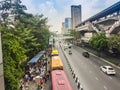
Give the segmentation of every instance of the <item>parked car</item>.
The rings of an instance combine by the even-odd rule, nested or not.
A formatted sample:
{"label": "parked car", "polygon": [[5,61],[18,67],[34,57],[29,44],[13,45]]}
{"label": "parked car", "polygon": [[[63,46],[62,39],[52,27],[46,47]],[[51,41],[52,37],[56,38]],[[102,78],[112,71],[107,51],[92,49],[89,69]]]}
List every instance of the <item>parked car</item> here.
{"label": "parked car", "polygon": [[88,52],[84,52],[81,54],[85,57],[89,58],[89,53]]}
{"label": "parked car", "polygon": [[114,67],[108,66],[101,66],[100,69],[101,70],[105,73],[109,75],[115,75],[116,73],[114,69],[112,68]]}

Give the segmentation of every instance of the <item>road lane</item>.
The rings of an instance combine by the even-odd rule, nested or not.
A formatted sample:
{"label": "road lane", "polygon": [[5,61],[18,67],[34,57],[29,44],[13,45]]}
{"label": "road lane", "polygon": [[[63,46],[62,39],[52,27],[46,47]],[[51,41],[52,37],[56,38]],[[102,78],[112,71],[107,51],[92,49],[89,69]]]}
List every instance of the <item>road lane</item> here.
{"label": "road lane", "polygon": [[77,84],[75,82],[75,80],[74,80],[69,68],[68,64],[64,55],[59,45],[58,44],[58,48],[59,54],[62,60],[64,66],[64,70],[73,88],[73,90],[79,90],[77,88]]}
{"label": "road lane", "polygon": [[[100,59],[100,58],[90,55],[90,59],[89,57],[88,60],[91,64],[97,65],[94,67],[98,67],[98,68],[102,65],[108,65],[112,66],[112,65],[109,64]],[[119,81],[118,82],[120,81],[120,69],[117,68],[113,66],[116,72],[117,72],[116,76],[114,78]],[[83,51],[84,50],[79,47],[75,46],[74,46],[74,48],[76,52],[77,53],[81,52],[80,55]]]}
{"label": "road lane", "polygon": [[[83,57],[82,54],[83,50],[77,47],[77,48],[75,47],[73,48],[72,49],[72,53],[74,54],[70,55],[68,54],[68,50],[65,51],[68,58],[70,62],[70,63],[74,69],[75,73],[76,73],[80,80],[81,84],[83,84],[83,88],[86,90],[119,90],[120,88],[120,80],[115,78],[117,78],[119,78],[119,76],[117,77],[117,75],[115,76],[109,76],[100,71],[99,68],[100,64],[101,64],[104,65],[100,62],[102,61],[98,62],[99,64],[96,64],[96,62],[91,60],[88,58]],[[113,79],[108,78],[110,77]]]}

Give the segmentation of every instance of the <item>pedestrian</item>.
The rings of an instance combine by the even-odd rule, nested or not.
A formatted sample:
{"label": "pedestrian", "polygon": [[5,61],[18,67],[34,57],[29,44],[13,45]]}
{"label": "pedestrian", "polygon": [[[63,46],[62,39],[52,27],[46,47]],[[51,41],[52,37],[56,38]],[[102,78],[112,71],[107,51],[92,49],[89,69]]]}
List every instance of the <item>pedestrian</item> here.
{"label": "pedestrian", "polygon": [[40,78],[40,84],[42,85],[44,82],[41,76]]}
{"label": "pedestrian", "polygon": [[46,75],[47,79],[49,79],[49,73],[48,71]]}
{"label": "pedestrian", "polygon": [[20,90],[24,90],[24,83],[22,81],[20,84]]}
{"label": "pedestrian", "polygon": [[47,80],[46,76],[47,75],[43,76],[43,79],[46,84]]}

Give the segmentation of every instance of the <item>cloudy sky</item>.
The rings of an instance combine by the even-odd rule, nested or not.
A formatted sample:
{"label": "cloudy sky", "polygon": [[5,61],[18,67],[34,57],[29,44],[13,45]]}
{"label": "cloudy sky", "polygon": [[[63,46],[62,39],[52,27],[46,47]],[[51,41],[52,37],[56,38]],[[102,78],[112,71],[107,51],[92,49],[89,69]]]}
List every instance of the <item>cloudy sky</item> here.
{"label": "cloudy sky", "polygon": [[42,14],[46,17],[48,17],[48,23],[51,27],[50,30],[53,31],[57,31],[61,32],[61,29],[62,23],[66,17],[71,17],[71,5],[80,5],[81,3],[82,7],[82,21],[83,21],[99,12],[105,9],[110,6],[119,1],[120,0],[22,0],[22,2],[25,6],[26,4],[27,10],[28,8],[27,12],[35,14]]}

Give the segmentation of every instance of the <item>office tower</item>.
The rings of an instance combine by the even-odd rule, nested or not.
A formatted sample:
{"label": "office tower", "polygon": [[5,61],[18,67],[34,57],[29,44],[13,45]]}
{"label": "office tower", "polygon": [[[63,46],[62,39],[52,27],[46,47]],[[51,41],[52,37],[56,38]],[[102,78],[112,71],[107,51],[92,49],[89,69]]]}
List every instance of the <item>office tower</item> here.
{"label": "office tower", "polygon": [[71,18],[65,18],[65,25],[66,33],[68,33],[71,29]]}
{"label": "office tower", "polygon": [[74,27],[81,23],[81,5],[72,5],[71,8],[71,12],[72,24],[72,29],[76,28]]}
{"label": "office tower", "polygon": [[62,34],[65,34],[65,22],[62,22]]}

